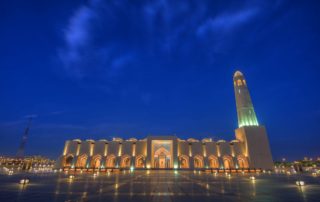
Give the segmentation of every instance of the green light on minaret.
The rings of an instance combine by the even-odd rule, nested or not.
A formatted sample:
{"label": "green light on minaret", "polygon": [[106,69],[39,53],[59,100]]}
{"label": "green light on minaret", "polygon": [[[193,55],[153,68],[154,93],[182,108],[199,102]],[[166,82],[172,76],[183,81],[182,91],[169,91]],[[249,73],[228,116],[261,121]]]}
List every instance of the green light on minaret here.
{"label": "green light on minaret", "polygon": [[243,75],[240,71],[236,71],[233,78],[234,83],[234,87],[236,102],[238,120],[238,124],[239,128],[243,126],[259,126],[256,116],[247,85],[246,81]]}

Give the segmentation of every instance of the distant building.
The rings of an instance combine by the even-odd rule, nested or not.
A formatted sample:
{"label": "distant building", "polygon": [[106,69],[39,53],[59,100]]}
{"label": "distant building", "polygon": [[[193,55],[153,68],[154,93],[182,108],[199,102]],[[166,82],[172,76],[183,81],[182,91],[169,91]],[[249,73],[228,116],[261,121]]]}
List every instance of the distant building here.
{"label": "distant building", "polygon": [[258,123],[245,78],[241,72],[236,71],[233,78],[236,101],[239,128],[235,130],[235,140],[229,141],[221,140],[217,141],[207,138],[200,140],[191,138],[186,140],[182,140],[175,136],[149,136],[144,139],[138,140],[135,138],[124,140],[120,138],[115,138],[110,141],[104,139],[99,141],[89,140],[82,141],[78,139],[66,141],[62,155],[58,161],[57,166],[62,169],[85,170],[102,170],[119,168],[128,169],[204,169],[229,170],[264,169],[270,170],[273,169],[273,162],[266,131],[264,126],[260,126]]}
{"label": "distant building", "polygon": [[49,170],[53,168],[55,164],[55,161],[45,157],[39,156],[27,156],[23,158],[16,157],[12,157],[0,156],[0,167],[4,167],[10,169],[30,170],[32,169],[37,170]]}

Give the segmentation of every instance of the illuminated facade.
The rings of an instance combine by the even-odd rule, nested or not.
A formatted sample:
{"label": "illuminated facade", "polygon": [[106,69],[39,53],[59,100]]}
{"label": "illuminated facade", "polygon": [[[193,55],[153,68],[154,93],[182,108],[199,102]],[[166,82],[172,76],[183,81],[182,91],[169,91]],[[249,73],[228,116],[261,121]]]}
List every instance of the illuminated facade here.
{"label": "illuminated facade", "polygon": [[138,140],[134,138],[124,140],[120,138],[115,138],[110,141],[102,139],[98,141],[90,140],[82,141],[77,139],[66,141],[63,153],[58,162],[57,167],[65,169],[84,170],[98,170],[103,171],[109,169],[198,169],[234,170],[259,169],[273,169],[273,163],[266,131],[263,126],[259,126],[250,97],[246,82],[242,73],[237,71],[234,76],[234,84],[238,118],[239,128],[235,130],[236,140],[228,141],[223,140],[215,141],[209,138],[199,140],[191,138],[186,140],[182,140],[175,136],[149,136],[144,139]]}

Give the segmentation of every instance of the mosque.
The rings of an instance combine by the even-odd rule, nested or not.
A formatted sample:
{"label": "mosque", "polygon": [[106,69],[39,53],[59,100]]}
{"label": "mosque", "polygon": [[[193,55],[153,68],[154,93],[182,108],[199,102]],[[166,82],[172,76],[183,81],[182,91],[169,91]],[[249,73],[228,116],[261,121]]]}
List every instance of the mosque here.
{"label": "mosque", "polygon": [[236,103],[238,122],[238,127],[235,131],[235,139],[230,141],[222,140],[214,141],[208,137],[201,140],[192,138],[185,140],[179,138],[175,136],[148,136],[143,139],[130,138],[126,140],[119,138],[113,138],[112,141],[104,139],[96,141],[92,140],[66,140],[63,152],[58,161],[56,166],[64,170],[84,171],[104,171],[118,169],[164,169],[207,170],[228,171],[239,172],[255,170],[273,170],[273,162],[268,139],[265,127],[258,124],[251,98],[244,75],[240,71],[236,71],[233,77],[234,90]]}

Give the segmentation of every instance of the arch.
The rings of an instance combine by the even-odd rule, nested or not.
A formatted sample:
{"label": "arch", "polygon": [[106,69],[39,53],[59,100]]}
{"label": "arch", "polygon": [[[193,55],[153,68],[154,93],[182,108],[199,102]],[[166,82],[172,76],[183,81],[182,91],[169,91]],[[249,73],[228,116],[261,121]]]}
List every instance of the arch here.
{"label": "arch", "polygon": [[63,160],[63,167],[71,167],[74,157],[72,154],[68,154],[70,155],[66,155]]}
{"label": "arch", "polygon": [[219,162],[217,157],[213,155],[211,155],[208,157],[209,163],[209,167],[212,168],[219,168]]}
{"label": "arch", "polygon": [[94,155],[96,156],[92,156],[94,157],[92,158],[90,167],[93,168],[100,168],[101,164],[101,159],[102,159],[101,155]]}
{"label": "arch", "polygon": [[130,156],[126,155],[122,157],[121,160],[120,167],[123,168],[130,168],[130,165],[131,161]]}
{"label": "arch", "polygon": [[233,161],[231,156],[226,155],[226,156],[223,157],[224,170],[225,169],[229,169],[234,168],[234,166]]}
{"label": "arch", "polygon": [[144,165],[144,161],[145,159],[143,155],[138,156],[136,157],[135,166],[137,168],[144,168],[145,166]]}
{"label": "arch", "polygon": [[153,163],[155,168],[168,168],[170,167],[172,162],[171,161],[171,153],[163,146],[159,147],[154,153],[154,159]]}
{"label": "arch", "polygon": [[239,78],[237,81],[238,86],[241,86],[242,84],[242,82]]}
{"label": "arch", "polygon": [[242,155],[239,155],[237,158],[239,168],[242,169],[249,168],[249,166],[248,161],[246,157]]}
{"label": "arch", "polygon": [[114,155],[109,155],[106,160],[106,167],[108,168],[112,168],[116,167],[116,156]]}
{"label": "arch", "polygon": [[88,161],[88,156],[85,154],[81,154],[83,155],[78,156],[77,163],[76,162],[76,167],[81,168],[85,168],[86,167],[87,159]]}
{"label": "arch", "polygon": [[163,147],[161,147],[155,151],[154,156],[164,155],[169,156],[171,155],[169,151]]}
{"label": "arch", "polygon": [[180,168],[189,168],[189,157],[185,155],[181,155],[179,158]]}
{"label": "arch", "polygon": [[198,155],[194,157],[194,167],[197,168],[203,168],[204,163],[203,162],[203,157],[202,157]]}

